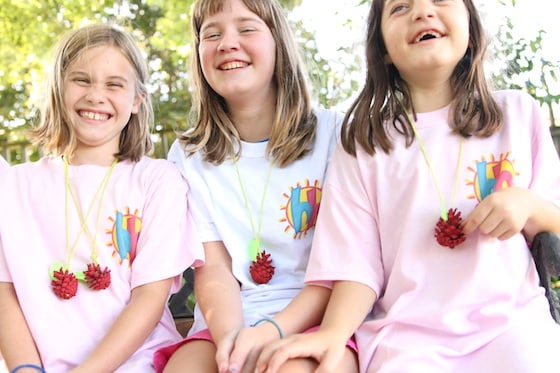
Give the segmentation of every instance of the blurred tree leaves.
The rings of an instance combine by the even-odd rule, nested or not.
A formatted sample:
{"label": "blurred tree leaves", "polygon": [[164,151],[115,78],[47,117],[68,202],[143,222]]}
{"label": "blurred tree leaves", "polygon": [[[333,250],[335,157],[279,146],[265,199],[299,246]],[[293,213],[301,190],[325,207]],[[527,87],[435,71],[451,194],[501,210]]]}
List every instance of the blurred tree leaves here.
{"label": "blurred tree leaves", "polygon": [[[163,156],[169,142],[174,139],[173,130],[181,130],[187,127],[187,113],[191,105],[191,96],[188,84],[188,60],[191,54],[190,13],[194,0],[128,0],[112,1],[64,0],[26,0],[20,1],[0,0],[0,18],[1,22],[0,41],[1,48],[0,57],[0,144],[26,142],[26,130],[34,123],[38,114],[37,108],[38,98],[42,95],[45,67],[51,60],[50,51],[63,33],[86,23],[97,22],[115,23],[132,32],[144,50],[152,73],[151,87],[156,115],[156,156]],[[327,70],[328,62],[315,56],[318,51],[312,42],[305,49],[307,60],[314,61],[323,67],[319,74]],[[299,35],[303,38],[302,45],[307,45],[312,36],[303,29],[302,25],[296,25]],[[282,0],[281,2],[288,11],[299,4],[302,0]],[[13,163],[21,162],[30,155],[9,157]],[[327,79],[313,79],[314,84],[323,84]],[[30,158],[38,158],[36,151]]]}

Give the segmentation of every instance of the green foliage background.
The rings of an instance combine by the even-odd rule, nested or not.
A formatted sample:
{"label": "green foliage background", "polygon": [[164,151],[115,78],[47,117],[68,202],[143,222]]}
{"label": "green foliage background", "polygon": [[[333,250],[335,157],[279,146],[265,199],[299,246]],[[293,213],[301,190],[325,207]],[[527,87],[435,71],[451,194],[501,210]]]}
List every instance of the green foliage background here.
{"label": "green foliage background", "polygon": [[[41,97],[46,63],[50,62],[50,50],[62,34],[68,30],[93,21],[117,23],[132,32],[146,53],[152,75],[151,89],[155,105],[156,123],[154,134],[156,145],[154,156],[164,157],[169,144],[175,137],[175,131],[186,129],[191,99],[188,82],[188,62],[191,52],[190,11],[193,0],[121,0],[117,1],[59,0],[0,0],[0,151],[12,164],[37,159],[40,155],[38,150],[28,146],[26,132],[36,119],[38,98]],[[555,72],[559,67],[558,62],[535,58],[541,46],[542,33],[517,39],[511,31],[515,26],[507,19],[497,37],[499,42],[495,50],[496,59],[507,62],[495,76],[498,88],[520,88],[526,90],[550,109],[551,122],[555,123],[552,108],[560,101],[560,95],[551,94],[550,86],[558,82]],[[302,23],[294,23],[293,27],[307,62],[315,100],[321,106],[332,107],[348,99],[361,87],[361,81],[351,80],[352,73],[361,70],[362,46],[356,41],[350,41],[341,51],[354,56],[354,63],[343,67],[343,73],[333,69],[333,61],[325,60],[319,53],[312,34]],[[282,0],[287,13],[299,4],[302,0]],[[540,69],[540,80],[535,82],[524,75],[535,69]],[[504,6],[515,6],[515,0],[497,0]],[[356,5],[369,4],[370,0],[355,0]]]}

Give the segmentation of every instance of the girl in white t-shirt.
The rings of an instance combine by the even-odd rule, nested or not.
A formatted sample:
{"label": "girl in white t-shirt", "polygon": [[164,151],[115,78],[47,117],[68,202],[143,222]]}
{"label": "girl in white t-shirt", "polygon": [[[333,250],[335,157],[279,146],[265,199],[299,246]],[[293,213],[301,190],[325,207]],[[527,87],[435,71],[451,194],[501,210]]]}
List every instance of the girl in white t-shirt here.
{"label": "girl in white t-shirt", "polygon": [[[155,356],[155,366],[169,372],[252,372],[257,354],[266,343],[317,325],[322,318],[322,309],[309,309],[308,302],[327,301],[329,289],[319,287],[310,300],[306,290],[300,293],[321,197],[321,190],[328,162],[337,142],[342,117],[329,110],[312,110],[303,68],[283,10],[275,0],[200,0],[194,5],[192,22],[194,43],[192,69],[195,117],[191,127],[171,148],[168,158],[179,165],[190,185],[189,203],[205,249],[206,263],[195,270],[195,290],[197,303],[194,324],[185,341],[158,352]],[[345,372],[358,371],[351,340],[336,371]],[[297,359],[285,365],[286,372],[294,373],[311,369],[315,363],[307,359]]]}
{"label": "girl in white t-shirt", "polygon": [[263,351],[257,372],[274,372],[283,359],[299,356],[319,356],[326,368],[339,359],[345,340],[356,330],[361,372],[514,372],[518,373],[558,371],[557,344],[560,339],[560,326],[554,322],[527,243],[540,231],[560,232],[560,162],[546,123],[541,118],[538,103],[522,91],[490,91],[484,73],[485,34],[473,0],[409,0],[399,1],[373,0],[370,10],[367,41],[367,80],[359,96],[346,115],[342,133],[342,146],[335,151],[325,186],[323,204],[306,275],[306,284],[332,287],[332,294],[319,332],[299,336]]}
{"label": "girl in white t-shirt", "polygon": [[0,325],[0,347],[10,371],[71,372],[152,372],[152,356],[156,348],[181,340],[167,305],[169,294],[179,288],[183,271],[202,257],[202,248],[189,227],[186,198],[188,186],[175,166],[166,160],[151,159],[145,155],[151,149],[150,130],[153,119],[151,103],[146,87],[149,77],[144,57],[130,34],[111,26],[98,24],[86,26],[71,32],[62,39],[57,49],[39,125],[31,134],[35,143],[43,146],[48,155],[37,161],[14,166],[2,174],[0,182]]}

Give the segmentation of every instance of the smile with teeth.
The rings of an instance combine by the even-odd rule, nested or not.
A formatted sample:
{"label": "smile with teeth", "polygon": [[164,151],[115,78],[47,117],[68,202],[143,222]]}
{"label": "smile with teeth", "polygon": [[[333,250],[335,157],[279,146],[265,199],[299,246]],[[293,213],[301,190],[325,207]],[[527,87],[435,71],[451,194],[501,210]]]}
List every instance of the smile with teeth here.
{"label": "smile with teeth", "polygon": [[228,62],[220,66],[220,69],[223,70],[229,70],[245,67],[249,64],[243,62],[237,61],[231,61],[233,62]]}
{"label": "smile with teeth", "polygon": [[441,38],[443,36],[439,32],[431,30],[429,31],[425,31],[419,34],[414,41],[417,43],[421,41],[437,38]]}
{"label": "smile with teeth", "polygon": [[81,111],[79,114],[81,117],[92,120],[96,120],[101,121],[109,119],[110,116],[107,114],[97,113],[95,112]]}

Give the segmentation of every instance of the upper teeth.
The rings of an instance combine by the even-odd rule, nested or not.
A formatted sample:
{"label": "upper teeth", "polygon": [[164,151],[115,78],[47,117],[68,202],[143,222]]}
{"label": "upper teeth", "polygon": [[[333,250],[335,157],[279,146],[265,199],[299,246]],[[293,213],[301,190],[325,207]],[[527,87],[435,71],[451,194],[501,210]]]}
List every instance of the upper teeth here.
{"label": "upper teeth", "polygon": [[92,112],[81,112],[80,115],[85,118],[95,120],[107,120],[109,117],[109,115],[105,114],[98,113]]}
{"label": "upper teeth", "polygon": [[221,66],[222,70],[226,70],[238,68],[243,67],[245,64],[241,62],[237,61],[233,61],[235,62],[230,62],[226,63]]}
{"label": "upper teeth", "polygon": [[421,41],[422,38],[428,35],[430,35],[436,38],[440,38],[442,36],[440,33],[433,31],[425,31],[418,35],[416,39],[414,40],[417,42]]}

